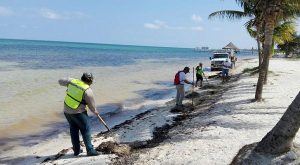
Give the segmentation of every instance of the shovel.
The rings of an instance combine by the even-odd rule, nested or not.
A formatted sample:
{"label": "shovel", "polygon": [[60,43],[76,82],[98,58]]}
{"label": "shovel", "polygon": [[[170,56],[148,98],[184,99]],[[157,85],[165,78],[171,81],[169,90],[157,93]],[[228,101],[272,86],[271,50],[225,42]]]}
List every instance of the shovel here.
{"label": "shovel", "polygon": [[208,84],[209,84],[209,83],[203,71],[203,75]]}
{"label": "shovel", "polygon": [[[192,93],[193,95],[194,89],[194,66],[193,68],[193,80]],[[194,107],[193,100],[193,99],[194,98],[192,94],[192,107]]]}
{"label": "shovel", "polygon": [[103,120],[99,114],[97,116],[100,122],[105,126],[108,131],[110,131],[109,127],[107,125],[104,120]]}

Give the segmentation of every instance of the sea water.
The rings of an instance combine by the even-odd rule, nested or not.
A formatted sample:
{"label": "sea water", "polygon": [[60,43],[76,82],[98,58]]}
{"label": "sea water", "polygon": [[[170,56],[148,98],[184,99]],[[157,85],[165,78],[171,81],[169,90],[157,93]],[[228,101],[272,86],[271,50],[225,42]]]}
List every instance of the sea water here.
{"label": "sea water", "polygon": [[[148,109],[163,104],[168,100],[174,98],[175,90],[173,83],[174,76],[177,71],[182,70],[185,66],[196,67],[200,61],[205,67],[209,67],[209,58],[213,52],[209,51],[200,52],[195,51],[191,48],[178,48],[122,45],[83,43],[45,41],[18,40],[0,39],[0,101],[1,105],[0,110],[0,145],[4,144],[10,140],[15,139],[21,139],[30,135],[37,134],[42,131],[53,130],[54,123],[63,123],[59,126],[68,126],[63,115],[63,104],[66,88],[59,85],[57,81],[61,78],[80,78],[83,72],[89,72],[93,73],[95,81],[91,87],[94,93],[97,108],[101,115],[109,114],[113,113],[115,116],[127,114],[136,111]],[[237,56],[239,59],[251,57],[251,51],[241,51]],[[190,73],[187,78],[192,80],[192,74]],[[110,118],[106,116],[105,120],[109,122]],[[54,130],[60,130],[58,127]]]}

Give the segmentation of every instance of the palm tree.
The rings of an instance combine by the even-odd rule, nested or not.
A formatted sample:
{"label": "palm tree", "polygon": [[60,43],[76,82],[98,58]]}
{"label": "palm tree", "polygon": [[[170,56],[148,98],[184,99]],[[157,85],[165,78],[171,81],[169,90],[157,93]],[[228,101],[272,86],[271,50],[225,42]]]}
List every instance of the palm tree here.
{"label": "palm tree", "polygon": [[[274,52],[274,45],[276,44],[280,44],[286,42],[292,41],[294,37],[293,34],[296,32],[295,27],[295,23],[292,21],[285,21],[287,22],[281,21],[276,26],[274,30],[273,39],[272,48],[272,52],[270,56],[271,57],[273,56]],[[268,71],[266,71],[265,75],[264,84],[267,84],[268,76]]]}
{"label": "palm tree", "polygon": [[[287,21],[285,22],[283,21],[279,23],[274,30],[274,33],[273,40],[274,41],[273,48],[274,51],[274,45],[277,44],[281,44],[292,41],[294,37],[295,31],[296,33],[295,27],[295,23],[292,21]],[[245,23],[245,25],[249,34],[252,38],[256,38],[258,46],[259,58],[259,65],[260,65],[262,61],[262,57],[263,57],[260,51],[261,49],[261,43],[263,42],[264,38],[262,31],[258,31],[257,29],[258,25],[254,25],[256,21],[253,19],[252,19]]]}
{"label": "palm tree", "polygon": [[[300,0],[235,0],[242,8],[243,6],[244,11],[227,10],[219,11],[210,14],[209,17],[210,18],[218,16],[222,18],[235,19],[240,19],[246,17],[254,17],[253,20],[250,20],[251,23],[246,24],[246,26],[250,25],[256,29],[256,38],[258,45],[259,50],[261,40],[263,49],[262,54],[259,53],[259,66],[260,70],[257,85],[255,97],[256,101],[262,101],[262,94],[263,86],[267,81],[267,76],[269,64],[269,60],[271,56],[273,51],[274,43],[273,37],[275,28],[279,23],[280,21],[293,20],[296,14],[299,14],[300,7],[299,6]],[[247,29],[251,29],[248,26]]]}
{"label": "palm tree", "polygon": [[[258,4],[257,6],[258,10],[262,11],[263,20],[264,26],[264,51],[263,49],[264,58],[260,69],[256,92],[255,100],[261,100],[262,91],[265,74],[268,71],[269,59],[272,52],[273,38],[276,25],[280,20],[291,19],[299,15],[300,11],[300,0],[257,0]],[[275,154],[282,153],[290,150],[294,138],[299,129],[300,125],[300,93],[299,93],[287,110],[283,116],[273,129],[260,141],[255,148],[255,151],[268,153]]]}
{"label": "palm tree", "polygon": [[245,23],[246,28],[248,32],[251,37],[256,39],[257,43],[258,52],[259,62],[259,68],[260,66],[261,65],[263,56],[261,51],[262,45],[261,43],[263,42],[263,35],[261,25],[259,25],[255,19],[253,19],[249,20],[249,21]]}
{"label": "palm tree", "polygon": [[258,11],[261,11],[263,17],[264,31],[264,37],[263,60],[260,68],[258,82],[257,82],[255,98],[256,101],[260,101],[262,100],[262,96],[263,86],[266,79],[266,75],[268,71],[269,64],[269,60],[272,53],[273,44],[273,40],[274,30],[279,21],[288,19],[291,20],[295,18],[295,16],[299,15],[300,11],[300,1],[298,0],[255,0],[253,1],[257,1],[258,6],[256,6]]}
{"label": "palm tree", "polygon": [[294,36],[296,32],[295,25],[296,24],[292,21],[285,21],[287,22],[282,22],[277,25],[278,26],[274,29],[274,33],[273,40],[274,38],[274,43],[279,44],[284,44],[284,43],[292,41],[295,37]]}
{"label": "palm tree", "polygon": [[290,55],[291,52],[298,50],[300,50],[300,35],[298,36],[297,36],[296,32],[293,36],[294,39],[291,41],[287,41],[283,43],[278,44],[277,47],[279,49],[284,52],[285,52],[285,57],[289,57],[287,56]]}
{"label": "palm tree", "polygon": [[[263,24],[264,30],[263,53],[264,54],[262,63],[260,68],[256,91],[255,99],[259,101],[262,99],[262,94],[263,84],[265,77],[269,64],[269,59],[272,52],[273,43],[276,38],[274,35],[275,28],[281,20],[292,19],[299,15],[300,11],[300,0],[253,0],[250,2],[255,3],[257,1],[256,10],[261,12],[262,19],[260,23]],[[280,120],[276,125],[257,145],[254,150],[258,152],[261,152],[273,154],[280,154],[289,151],[291,148],[293,139],[298,131],[300,126],[300,93],[299,93]],[[244,0],[244,2],[248,2],[251,0]],[[239,163],[243,165],[243,162]]]}
{"label": "palm tree", "polygon": [[286,152],[290,150],[292,146],[292,142],[295,136],[299,129],[300,125],[300,91],[280,120],[270,132],[258,143],[255,149],[256,151],[274,154],[280,154]]}
{"label": "palm tree", "polygon": [[263,55],[261,50],[261,46],[264,38],[263,31],[263,26],[261,12],[256,8],[257,4],[255,1],[250,1],[236,0],[239,6],[243,7],[243,11],[227,10],[220,11],[214,12],[209,15],[209,18],[217,17],[231,19],[229,20],[247,18],[252,18],[244,24],[250,36],[256,39],[257,43],[259,60],[259,68],[261,64],[263,59]]}
{"label": "palm tree", "polygon": [[230,20],[246,18],[252,18],[244,24],[250,36],[256,39],[258,47],[259,59],[259,65],[260,65],[262,61],[261,44],[262,37],[261,32],[261,26],[260,21],[257,20],[261,17],[258,16],[259,12],[257,12],[253,6],[255,4],[248,2],[246,3],[242,0],[236,0],[236,1],[243,9],[243,11],[231,10],[226,10],[218,11],[214,12],[209,15],[209,19],[211,19],[215,17],[218,17],[223,19],[225,18]]}
{"label": "palm tree", "polygon": [[[246,145],[241,148],[230,164],[230,165],[251,164],[257,164],[256,158],[261,158],[265,155],[271,156],[270,154],[279,156],[286,153],[292,149],[293,143],[292,143],[295,136],[299,129],[300,125],[300,91],[295,99],[290,105],[280,120],[270,132],[259,142]],[[292,163],[294,162],[289,162]]]}

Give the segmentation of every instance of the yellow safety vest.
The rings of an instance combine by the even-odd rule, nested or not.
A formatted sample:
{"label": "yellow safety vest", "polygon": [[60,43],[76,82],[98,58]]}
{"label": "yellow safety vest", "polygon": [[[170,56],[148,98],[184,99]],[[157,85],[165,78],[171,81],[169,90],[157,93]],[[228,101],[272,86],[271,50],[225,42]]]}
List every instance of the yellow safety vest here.
{"label": "yellow safety vest", "polygon": [[73,79],[73,81],[72,79],[68,85],[67,92],[67,93],[64,101],[67,106],[75,110],[78,108],[80,104],[85,104],[87,103],[83,102],[84,93],[89,87],[89,85],[88,85],[82,81],[77,79]]}

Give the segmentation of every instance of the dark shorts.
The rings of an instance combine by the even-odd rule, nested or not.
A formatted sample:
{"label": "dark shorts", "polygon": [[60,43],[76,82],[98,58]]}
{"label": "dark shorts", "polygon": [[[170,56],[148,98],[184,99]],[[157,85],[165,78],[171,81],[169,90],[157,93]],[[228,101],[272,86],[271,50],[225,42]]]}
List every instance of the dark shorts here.
{"label": "dark shorts", "polygon": [[226,76],[227,78],[229,71],[229,69],[222,69],[222,76],[225,77]]}
{"label": "dark shorts", "polygon": [[203,81],[203,77],[200,75],[196,74],[196,81],[200,81],[199,80]]}

